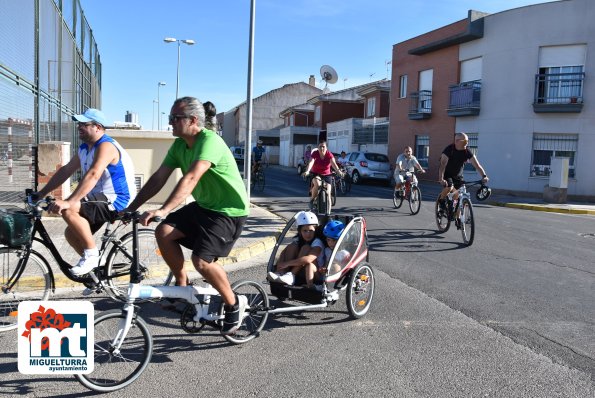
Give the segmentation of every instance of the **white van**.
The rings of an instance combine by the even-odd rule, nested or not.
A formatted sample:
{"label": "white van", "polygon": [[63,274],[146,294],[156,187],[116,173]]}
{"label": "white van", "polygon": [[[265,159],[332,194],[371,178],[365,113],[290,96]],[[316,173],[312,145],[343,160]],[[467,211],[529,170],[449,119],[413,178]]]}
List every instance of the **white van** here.
{"label": "white van", "polygon": [[238,162],[243,162],[244,160],[244,147],[242,146],[231,146],[230,149],[237,163]]}

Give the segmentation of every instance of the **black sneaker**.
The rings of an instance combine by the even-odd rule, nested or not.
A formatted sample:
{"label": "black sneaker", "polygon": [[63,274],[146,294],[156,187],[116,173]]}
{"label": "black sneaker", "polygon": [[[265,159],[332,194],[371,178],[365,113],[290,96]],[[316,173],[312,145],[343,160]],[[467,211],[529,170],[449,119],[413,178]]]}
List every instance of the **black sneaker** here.
{"label": "black sneaker", "polygon": [[236,296],[236,304],[232,306],[224,305],[225,316],[222,328],[221,333],[225,335],[229,335],[235,333],[240,327],[242,323],[247,305],[247,297],[243,295],[238,295],[240,296]]}

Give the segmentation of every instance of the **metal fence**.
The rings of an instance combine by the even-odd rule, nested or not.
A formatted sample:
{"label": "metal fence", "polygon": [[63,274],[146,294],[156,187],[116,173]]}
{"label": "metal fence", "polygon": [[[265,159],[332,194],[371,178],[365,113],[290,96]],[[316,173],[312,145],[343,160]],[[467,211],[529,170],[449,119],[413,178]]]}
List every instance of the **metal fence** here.
{"label": "metal fence", "polygon": [[6,160],[0,161],[0,202],[9,203],[18,202],[20,194],[27,188],[34,187],[32,147],[45,141],[67,141],[73,143],[72,151],[78,146],[78,136],[70,116],[91,107],[99,108],[101,91],[101,65],[96,43],[78,0],[0,0],[0,157]]}

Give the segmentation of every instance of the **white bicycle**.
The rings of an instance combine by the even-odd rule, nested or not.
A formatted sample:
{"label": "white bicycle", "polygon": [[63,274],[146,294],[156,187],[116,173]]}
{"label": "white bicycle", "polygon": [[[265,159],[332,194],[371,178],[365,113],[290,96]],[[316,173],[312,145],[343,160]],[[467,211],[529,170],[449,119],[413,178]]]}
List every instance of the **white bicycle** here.
{"label": "white bicycle", "polygon": [[[141,285],[140,264],[138,260],[138,221],[140,214],[136,212],[127,215],[133,223],[133,255],[127,299],[123,309],[108,311],[95,318],[95,367],[93,373],[75,375],[79,382],[91,390],[102,392],[110,392],[126,387],[137,379],[150,363],[153,350],[152,336],[146,323],[138,313],[140,308],[134,302],[151,300],[158,301],[165,298],[182,300],[187,303],[180,320],[182,329],[188,333],[197,333],[207,325],[220,330],[224,317],[224,304],[217,290],[208,284],[204,286],[155,286]],[[232,290],[238,295],[247,296],[248,302],[240,328],[232,335],[222,335],[225,339],[234,344],[244,343],[258,336],[268,319],[269,298],[261,285],[252,281],[243,280],[232,283]]]}

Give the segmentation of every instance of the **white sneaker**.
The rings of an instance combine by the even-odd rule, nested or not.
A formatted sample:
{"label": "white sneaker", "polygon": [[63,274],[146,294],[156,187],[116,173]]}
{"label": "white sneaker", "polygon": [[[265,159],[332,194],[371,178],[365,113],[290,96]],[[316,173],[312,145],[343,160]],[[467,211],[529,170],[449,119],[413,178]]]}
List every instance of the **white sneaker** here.
{"label": "white sneaker", "polygon": [[293,285],[295,280],[295,277],[293,273],[292,272],[288,272],[284,274],[279,276],[278,281],[288,285]]}
{"label": "white sneaker", "polygon": [[276,282],[279,280],[280,276],[280,275],[274,272],[268,272],[267,275],[267,280],[271,281],[272,282]]}
{"label": "white sneaker", "polygon": [[82,256],[77,265],[71,268],[70,272],[75,276],[81,276],[87,274],[99,265],[99,256]]}

